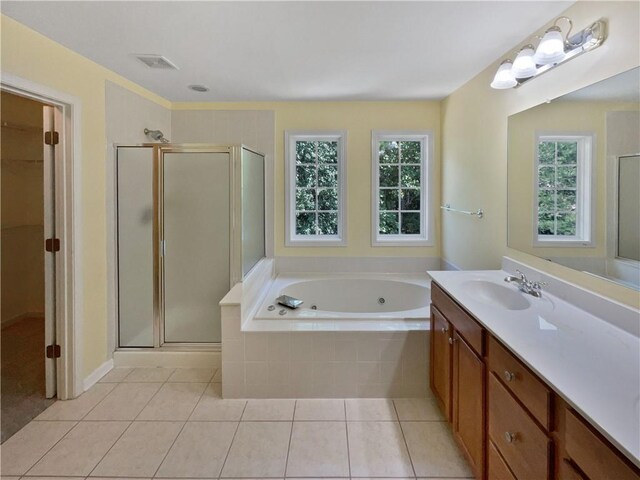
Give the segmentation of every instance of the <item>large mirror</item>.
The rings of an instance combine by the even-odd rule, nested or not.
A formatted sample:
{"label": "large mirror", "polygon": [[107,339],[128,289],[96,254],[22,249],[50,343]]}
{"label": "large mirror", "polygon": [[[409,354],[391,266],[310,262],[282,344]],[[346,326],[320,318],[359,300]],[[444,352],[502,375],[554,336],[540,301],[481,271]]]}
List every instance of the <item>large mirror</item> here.
{"label": "large mirror", "polygon": [[599,276],[635,289],[640,289],[640,68],[636,68],[508,117],[508,243],[509,247],[582,271]]}

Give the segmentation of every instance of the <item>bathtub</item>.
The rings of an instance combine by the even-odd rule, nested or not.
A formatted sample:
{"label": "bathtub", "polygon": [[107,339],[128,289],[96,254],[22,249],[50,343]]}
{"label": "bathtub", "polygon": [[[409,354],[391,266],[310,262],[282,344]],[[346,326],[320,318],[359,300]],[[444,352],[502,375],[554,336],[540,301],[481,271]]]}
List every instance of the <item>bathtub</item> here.
{"label": "bathtub", "polygon": [[[250,278],[222,306],[222,398],[278,398],[423,397],[427,395],[429,375],[429,324],[430,282],[427,274],[320,274],[282,273],[272,279],[271,269],[265,268],[261,275]],[[283,293],[305,301],[299,309],[292,310],[277,306],[274,300]]]}
{"label": "bathtub", "polygon": [[[285,331],[308,330],[335,331],[393,331],[424,330],[428,329],[430,297],[430,282],[427,274],[280,274],[273,282],[249,323],[242,329],[262,331]],[[288,309],[277,304],[275,298],[284,294],[303,300],[302,306],[297,309]]]}

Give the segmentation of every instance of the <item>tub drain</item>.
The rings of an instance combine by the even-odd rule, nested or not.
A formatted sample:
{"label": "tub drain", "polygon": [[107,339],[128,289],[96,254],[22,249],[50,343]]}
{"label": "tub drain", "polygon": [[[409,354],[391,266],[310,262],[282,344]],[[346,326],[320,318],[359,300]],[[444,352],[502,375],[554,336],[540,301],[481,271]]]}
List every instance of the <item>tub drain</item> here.
{"label": "tub drain", "polygon": [[310,308],[313,310],[317,310],[317,306],[316,305],[312,305]]}
{"label": "tub drain", "polygon": [[381,296],[378,300],[378,303],[381,304],[385,304],[385,299],[382,297]]}

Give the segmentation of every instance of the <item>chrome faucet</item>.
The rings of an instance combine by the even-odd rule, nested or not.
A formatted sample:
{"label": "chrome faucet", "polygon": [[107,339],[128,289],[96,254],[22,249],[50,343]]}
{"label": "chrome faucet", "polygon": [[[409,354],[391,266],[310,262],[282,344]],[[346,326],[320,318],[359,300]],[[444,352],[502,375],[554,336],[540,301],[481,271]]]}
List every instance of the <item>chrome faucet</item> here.
{"label": "chrome faucet", "polygon": [[548,284],[546,282],[532,281],[528,280],[525,274],[519,270],[515,270],[518,276],[509,275],[505,277],[504,281],[508,283],[515,283],[518,287],[521,292],[531,295],[538,298],[542,297],[542,287]]}

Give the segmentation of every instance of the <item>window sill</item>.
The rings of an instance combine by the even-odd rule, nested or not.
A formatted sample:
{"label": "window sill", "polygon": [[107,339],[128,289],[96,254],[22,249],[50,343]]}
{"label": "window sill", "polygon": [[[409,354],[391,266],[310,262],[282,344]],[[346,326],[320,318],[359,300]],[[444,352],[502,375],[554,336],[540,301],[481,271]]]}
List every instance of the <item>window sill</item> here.
{"label": "window sill", "polygon": [[404,239],[398,238],[386,239],[374,238],[371,243],[372,247],[434,247],[434,242],[430,240],[422,238],[414,239]]}
{"label": "window sill", "polygon": [[552,240],[533,240],[533,247],[547,247],[560,248],[564,247],[579,248],[595,248],[596,244],[592,241],[575,239],[565,240],[559,240],[556,239]]}
{"label": "window sill", "polygon": [[346,239],[338,238],[333,237],[328,239],[324,239],[316,237],[306,239],[296,238],[286,240],[285,245],[287,247],[346,247],[347,245]]}

